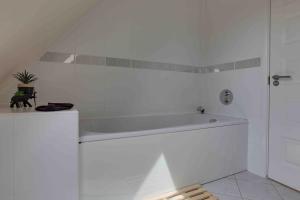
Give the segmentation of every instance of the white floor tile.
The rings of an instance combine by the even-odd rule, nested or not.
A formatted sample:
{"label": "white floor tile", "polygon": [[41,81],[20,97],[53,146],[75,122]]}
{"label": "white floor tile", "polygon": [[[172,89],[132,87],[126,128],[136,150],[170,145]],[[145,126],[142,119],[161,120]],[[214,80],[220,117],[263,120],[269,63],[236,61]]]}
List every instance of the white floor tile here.
{"label": "white floor tile", "polygon": [[228,195],[233,196],[240,197],[240,193],[237,185],[235,179],[230,178],[227,178],[223,179],[210,183],[204,185],[204,188],[213,193],[218,194]]}
{"label": "white floor tile", "polygon": [[231,179],[235,179],[235,175],[232,175],[225,178]]}
{"label": "white floor tile", "polygon": [[256,200],[281,200],[281,199],[278,193],[273,185],[260,182],[238,180],[238,185],[243,197],[243,198],[247,199]]}
{"label": "white floor tile", "polygon": [[286,187],[277,183],[277,184],[274,185],[282,198],[285,200],[300,200],[300,192],[298,192],[289,188]]}
{"label": "white floor tile", "polygon": [[271,184],[271,181],[267,179],[253,174],[247,171],[245,172],[243,172],[235,175],[236,179],[239,180],[246,181],[254,183],[264,183]]}
{"label": "white floor tile", "polygon": [[227,195],[215,194],[216,197],[220,200],[242,200],[242,198],[240,197],[231,196]]}
{"label": "white floor tile", "polygon": [[[204,185],[204,188],[216,195],[220,200],[280,200],[300,200],[300,192],[295,191],[280,184],[271,180],[264,178],[260,177],[249,172],[242,172],[242,173],[232,176],[210,183]],[[242,196],[239,194],[242,193]]]}

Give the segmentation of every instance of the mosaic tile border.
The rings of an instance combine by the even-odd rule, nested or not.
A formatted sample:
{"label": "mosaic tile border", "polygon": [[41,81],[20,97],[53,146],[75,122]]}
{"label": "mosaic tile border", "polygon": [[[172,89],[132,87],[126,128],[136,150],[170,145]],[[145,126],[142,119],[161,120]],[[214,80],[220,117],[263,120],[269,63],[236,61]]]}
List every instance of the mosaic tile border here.
{"label": "mosaic tile border", "polygon": [[168,63],[155,62],[129,59],[108,57],[97,56],[87,55],[78,55],[66,53],[52,52],[46,52],[40,59],[41,62],[52,62],[68,64],[74,64],[93,65],[113,67],[122,67],[140,69],[160,70],[167,71],[171,71],[191,73],[211,73],[236,70],[257,67],[261,67],[261,58],[259,57],[227,63],[215,65],[205,66],[198,66],[184,65]]}

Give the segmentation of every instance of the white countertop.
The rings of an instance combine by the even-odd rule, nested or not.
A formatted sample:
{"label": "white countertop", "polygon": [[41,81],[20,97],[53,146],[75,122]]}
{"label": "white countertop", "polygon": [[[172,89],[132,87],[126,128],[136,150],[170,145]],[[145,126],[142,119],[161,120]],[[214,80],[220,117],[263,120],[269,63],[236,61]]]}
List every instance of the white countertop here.
{"label": "white countertop", "polygon": [[49,112],[44,112],[36,111],[34,107],[30,108],[18,108],[20,109],[14,108],[10,108],[8,105],[7,107],[1,106],[0,109],[0,114],[27,114],[32,113],[30,114],[37,113],[56,113],[73,112],[79,112],[75,109],[61,111]]}

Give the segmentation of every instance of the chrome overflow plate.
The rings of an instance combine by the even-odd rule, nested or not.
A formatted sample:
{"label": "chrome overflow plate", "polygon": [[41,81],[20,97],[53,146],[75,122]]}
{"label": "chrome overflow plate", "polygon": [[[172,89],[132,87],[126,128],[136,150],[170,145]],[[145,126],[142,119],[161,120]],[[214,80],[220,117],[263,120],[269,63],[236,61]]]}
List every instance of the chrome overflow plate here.
{"label": "chrome overflow plate", "polygon": [[223,105],[230,105],[233,101],[233,94],[230,90],[227,89],[223,90],[220,94],[220,100]]}

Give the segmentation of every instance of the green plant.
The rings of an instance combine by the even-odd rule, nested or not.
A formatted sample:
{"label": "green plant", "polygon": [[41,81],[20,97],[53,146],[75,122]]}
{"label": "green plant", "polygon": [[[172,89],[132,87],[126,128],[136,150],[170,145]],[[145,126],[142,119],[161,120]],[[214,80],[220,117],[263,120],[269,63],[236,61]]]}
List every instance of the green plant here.
{"label": "green plant", "polygon": [[39,79],[35,76],[37,75],[32,74],[25,70],[24,72],[19,72],[15,74],[13,74],[14,79],[15,78],[24,84],[28,84],[33,82]]}
{"label": "green plant", "polygon": [[15,94],[15,96],[24,96],[24,92],[22,91],[17,91]]}

